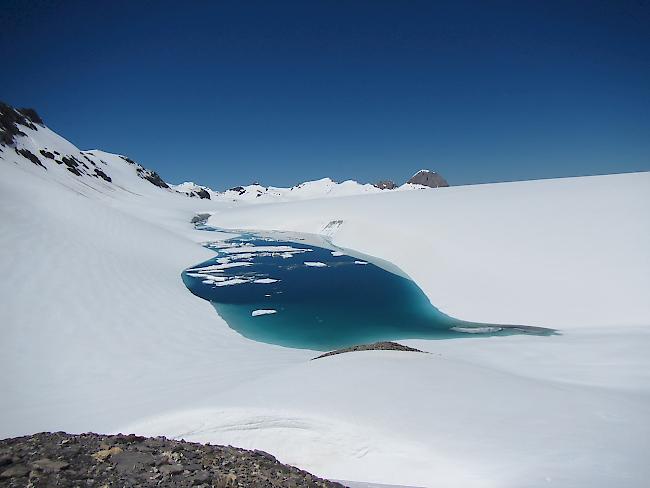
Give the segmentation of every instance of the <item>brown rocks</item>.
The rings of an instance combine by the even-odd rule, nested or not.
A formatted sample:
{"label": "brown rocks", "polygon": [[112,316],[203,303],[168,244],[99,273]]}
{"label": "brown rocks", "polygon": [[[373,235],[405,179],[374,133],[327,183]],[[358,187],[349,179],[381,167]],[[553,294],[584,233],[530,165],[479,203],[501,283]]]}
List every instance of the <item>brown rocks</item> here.
{"label": "brown rocks", "polygon": [[24,487],[27,483],[34,487],[64,486],[131,487],[137,486],[221,488],[266,487],[276,487],[343,488],[340,484],[318,478],[297,468],[280,463],[271,455],[262,451],[250,451],[227,446],[207,445],[172,440],[162,437],[148,438],[132,435],[119,435],[109,436],[90,433],[75,435],[58,432],[54,433],[43,433],[0,441],[0,487]]}
{"label": "brown rocks", "polygon": [[51,473],[60,471],[69,467],[69,463],[64,461],[52,460],[48,458],[43,458],[38,460],[31,463],[31,466],[42,471],[47,473]]}
{"label": "brown rocks", "polygon": [[93,454],[92,453],[92,457],[98,461],[103,462],[105,461],[114,454],[118,454],[122,452],[122,449],[119,447],[113,447],[108,449],[103,449]]}
{"label": "brown rocks", "polygon": [[32,470],[23,464],[17,464],[12,466],[0,473],[0,478],[7,478],[22,477],[27,475]]}

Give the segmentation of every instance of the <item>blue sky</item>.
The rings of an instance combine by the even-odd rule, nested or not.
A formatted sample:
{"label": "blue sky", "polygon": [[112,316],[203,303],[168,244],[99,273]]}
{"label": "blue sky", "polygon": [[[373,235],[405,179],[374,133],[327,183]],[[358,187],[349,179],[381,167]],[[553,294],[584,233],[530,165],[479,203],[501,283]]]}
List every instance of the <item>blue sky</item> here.
{"label": "blue sky", "polygon": [[389,178],[401,183],[423,166],[439,171],[453,184],[461,184],[646,170],[650,169],[650,8],[648,1],[474,2],[390,1],[102,2],[3,1],[0,16],[3,66],[0,78],[0,99],[14,105],[36,107],[48,125],[84,149],[97,148],[125,154],[158,171],[169,182],[192,180],[220,189],[256,181],[269,185],[284,186],[319,177],[373,181]]}

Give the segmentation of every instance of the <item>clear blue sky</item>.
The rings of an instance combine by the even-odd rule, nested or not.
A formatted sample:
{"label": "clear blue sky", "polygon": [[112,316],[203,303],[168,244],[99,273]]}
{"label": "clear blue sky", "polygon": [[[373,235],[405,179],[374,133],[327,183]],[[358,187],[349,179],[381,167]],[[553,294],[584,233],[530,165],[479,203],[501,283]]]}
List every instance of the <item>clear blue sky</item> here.
{"label": "clear blue sky", "polygon": [[437,170],[453,184],[460,184],[645,170],[650,169],[650,5],[647,0],[529,1],[498,2],[370,1],[95,2],[2,0],[0,31],[1,51],[0,98],[11,105],[36,107],[48,125],[84,149],[97,148],[127,154],[172,182],[192,180],[220,189],[253,181],[282,186],[325,176],[366,181],[389,178],[401,183],[422,166]]}

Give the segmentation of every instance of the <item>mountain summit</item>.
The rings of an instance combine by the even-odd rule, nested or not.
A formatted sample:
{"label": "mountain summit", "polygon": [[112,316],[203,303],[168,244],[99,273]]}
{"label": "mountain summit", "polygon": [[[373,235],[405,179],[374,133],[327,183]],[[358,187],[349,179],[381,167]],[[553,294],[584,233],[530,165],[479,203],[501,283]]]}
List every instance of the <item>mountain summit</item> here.
{"label": "mountain summit", "polygon": [[448,187],[449,185],[447,181],[443,177],[437,173],[433,171],[425,169],[422,169],[412,176],[407,182],[407,183],[426,186],[433,188],[444,187]]}

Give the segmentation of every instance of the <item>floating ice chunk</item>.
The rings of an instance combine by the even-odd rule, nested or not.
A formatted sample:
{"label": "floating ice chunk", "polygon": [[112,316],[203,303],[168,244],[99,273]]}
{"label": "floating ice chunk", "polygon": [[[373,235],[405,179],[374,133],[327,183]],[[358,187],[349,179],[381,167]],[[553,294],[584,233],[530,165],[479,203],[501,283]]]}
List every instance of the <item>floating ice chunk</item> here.
{"label": "floating ice chunk", "polygon": [[308,261],[303,263],[306,264],[304,265],[311,267],[327,267],[327,264],[326,264],[322,262],[312,262]]}
{"label": "floating ice chunk", "polygon": [[227,279],[226,277],[207,273],[187,273],[187,275],[196,278],[200,278],[205,280],[218,281],[223,281]]}
{"label": "floating ice chunk", "polygon": [[230,262],[226,263],[206,266],[205,267],[191,268],[186,271],[190,272],[221,272],[225,269],[243,266],[250,266],[253,264],[249,262]]}
{"label": "floating ice chunk", "polygon": [[252,246],[244,246],[237,248],[229,248],[223,249],[223,252],[228,254],[249,253],[259,253],[264,252],[281,253],[286,252],[297,253],[301,253],[305,252],[312,251],[311,249],[299,248],[295,248],[291,246],[282,245],[280,246]]}
{"label": "floating ice chunk", "polygon": [[369,262],[359,260],[355,260],[354,263],[354,264],[361,265],[367,265],[368,263]]}
{"label": "floating ice chunk", "polygon": [[500,327],[491,327],[452,327],[451,330],[458,332],[464,333],[477,334],[497,332],[504,330]]}
{"label": "floating ice chunk", "polygon": [[251,314],[253,317],[257,316],[273,314],[277,313],[277,310],[271,309],[257,309],[259,310],[253,310]]}
{"label": "floating ice chunk", "polygon": [[227,242],[218,241],[216,242],[212,242],[208,243],[208,246],[214,249],[222,249],[229,248],[237,247],[241,246],[237,243]]}
{"label": "floating ice chunk", "polygon": [[278,279],[268,278],[260,278],[262,279],[258,279],[254,280],[254,283],[265,284],[273,283],[279,281]]}
{"label": "floating ice chunk", "polygon": [[249,260],[256,256],[256,254],[248,252],[246,253],[237,254],[237,258],[243,260]]}
{"label": "floating ice chunk", "polygon": [[340,251],[331,251],[331,255],[334,256],[344,256],[344,253]]}
{"label": "floating ice chunk", "polygon": [[242,278],[238,277],[234,278],[219,282],[215,282],[215,285],[220,287],[223,286],[229,286],[242,284],[251,282],[250,281],[250,280]]}

